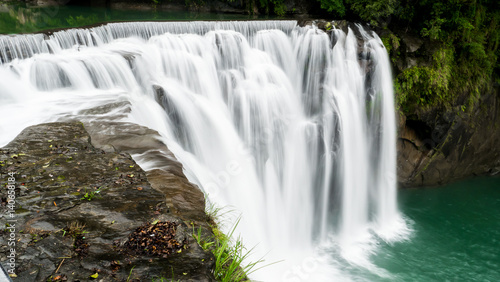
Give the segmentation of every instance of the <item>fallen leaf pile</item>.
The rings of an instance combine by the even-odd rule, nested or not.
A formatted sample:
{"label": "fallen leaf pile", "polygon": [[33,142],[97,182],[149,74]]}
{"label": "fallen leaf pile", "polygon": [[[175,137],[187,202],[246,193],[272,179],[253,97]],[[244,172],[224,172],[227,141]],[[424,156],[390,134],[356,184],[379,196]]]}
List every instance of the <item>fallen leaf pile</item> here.
{"label": "fallen leaf pile", "polygon": [[83,257],[87,255],[88,253],[89,244],[84,240],[85,238],[83,235],[79,234],[75,236],[74,249],[78,256]]}
{"label": "fallen leaf pile", "polygon": [[147,223],[139,227],[129,235],[125,247],[140,254],[161,256],[161,257],[165,258],[172,254],[181,252],[187,242],[179,242],[175,239],[177,223],[171,222],[160,222],[156,221],[153,223]]}

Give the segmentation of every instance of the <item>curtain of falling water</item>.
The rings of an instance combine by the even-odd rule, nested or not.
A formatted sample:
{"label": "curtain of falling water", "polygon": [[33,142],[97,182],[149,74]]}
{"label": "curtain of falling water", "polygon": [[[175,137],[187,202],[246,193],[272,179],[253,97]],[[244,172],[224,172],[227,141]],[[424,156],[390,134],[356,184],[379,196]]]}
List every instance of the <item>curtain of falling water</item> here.
{"label": "curtain of falling water", "polygon": [[[76,29],[57,32],[50,36],[38,35],[0,36],[0,111],[12,119],[0,121],[0,145],[4,145],[25,127],[32,124],[59,119],[69,115],[84,115],[82,110],[115,101],[129,101],[133,110],[124,117],[113,110],[98,117],[136,122],[157,130],[184,166],[187,176],[207,194],[209,201],[223,207],[231,206],[242,219],[237,229],[249,249],[257,245],[252,258],[265,257],[267,262],[284,261],[256,272],[255,278],[260,280],[331,281],[332,275],[349,276],[336,268],[334,261],[343,259],[370,269],[369,257],[375,237],[393,241],[404,233],[405,227],[396,207],[395,153],[395,119],[391,72],[386,51],[377,35],[356,25],[347,31],[333,30],[329,35],[313,26],[298,27],[294,21],[266,21],[258,22],[123,23],[111,24],[90,29]],[[315,272],[297,274],[295,270],[304,264],[304,258],[314,258]]]}

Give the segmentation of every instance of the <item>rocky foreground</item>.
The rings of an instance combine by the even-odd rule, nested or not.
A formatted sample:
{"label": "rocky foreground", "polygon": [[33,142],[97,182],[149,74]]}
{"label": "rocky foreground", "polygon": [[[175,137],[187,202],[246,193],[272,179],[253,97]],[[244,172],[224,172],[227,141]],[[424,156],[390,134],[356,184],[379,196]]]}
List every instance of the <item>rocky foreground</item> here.
{"label": "rocky foreground", "polygon": [[[155,161],[160,168],[146,172],[137,165],[129,154],[138,154],[147,159],[152,147],[167,153],[167,147],[155,138],[157,133],[146,128],[125,123],[108,124],[98,123],[84,125],[79,122],[38,124],[25,129],[16,139],[0,150],[0,167],[2,183],[0,211],[1,215],[0,260],[8,272],[11,267],[6,263],[13,247],[15,251],[15,281],[155,281],[165,277],[167,281],[215,281],[212,272],[214,258],[210,252],[202,250],[192,237],[193,230],[202,227],[206,236],[210,235],[204,207],[204,197],[198,188],[188,182],[182,172],[182,167],[173,157]],[[9,217],[8,172],[15,177],[15,215]],[[9,246],[9,239],[15,235],[15,246]]]}

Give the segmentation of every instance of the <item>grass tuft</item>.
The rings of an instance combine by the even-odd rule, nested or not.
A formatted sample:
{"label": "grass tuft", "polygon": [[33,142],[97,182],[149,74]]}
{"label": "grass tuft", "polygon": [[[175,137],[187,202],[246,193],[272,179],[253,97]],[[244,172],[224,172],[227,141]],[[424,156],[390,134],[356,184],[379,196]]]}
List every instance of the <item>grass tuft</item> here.
{"label": "grass tuft", "polygon": [[227,235],[220,230],[216,221],[222,215],[232,211],[227,211],[221,214],[222,209],[212,205],[208,208],[207,213],[214,236],[209,238],[203,238],[202,233],[202,229],[199,227],[196,233],[193,226],[193,237],[204,250],[209,250],[215,255],[215,262],[214,275],[217,281],[227,282],[248,281],[247,276],[265,266],[257,267],[265,260],[259,259],[258,261],[245,264],[244,261],[248,259],[254,248],[247,250],[243,244],[241,237],[239,236],[234,239],[235,231],[241,219],[239,216]]}

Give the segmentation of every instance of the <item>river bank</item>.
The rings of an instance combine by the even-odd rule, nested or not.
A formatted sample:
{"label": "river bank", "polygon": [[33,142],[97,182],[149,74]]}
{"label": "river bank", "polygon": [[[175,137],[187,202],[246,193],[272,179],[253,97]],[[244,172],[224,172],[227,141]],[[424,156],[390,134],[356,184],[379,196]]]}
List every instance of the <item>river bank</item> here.
{"label": "river bank", "polygon": [[[174,160],[164,160],[171,170],[156,170],[145,173],[130,156],[135,144],[141,144],[143,149],[147,149],[147,142],[154,142],[154,131],[128,125],[126,131],[120,132],[119,124],[115,124],[112,136],[95,133],[92,139],[80,122],[42,124],[27,128],[14,140],[0,150],[0,162],[3,180],[8,178],[7,173],[12,173],[15,180],[15,212],[12,217],[2,216],[0,225],[14,227],[15,245],[7,244],[9,228],[2,230],[0,258],[6,269],[11,268],[6,264],[9,247],[15,250],[15,267],[16,281],[67,281],[95,279],[109,281],[152,281],[162,278],[178,281],[215,281],[212,271],[215,259],[209,251],[204,251],[192,237],[193,230],[202,228],[204,238],[212,236],[205,210],[204,197],[197,187],[191,185],[183,175],[179,163]],[[7,215],[8,203],[7,189],[2,189],[2,215]],[[140,238],[154,238],[155,234],[169,240],[148,242]],[[147,223],[152,224],[147,230],[141,231],[140,227]],[[170,223],[169,229],[160,225]],[[133,248],[138,240],[142,243]],[[161,148],[157,142],[154,148]],[[136,142],[139,135],[142,141]]]}

